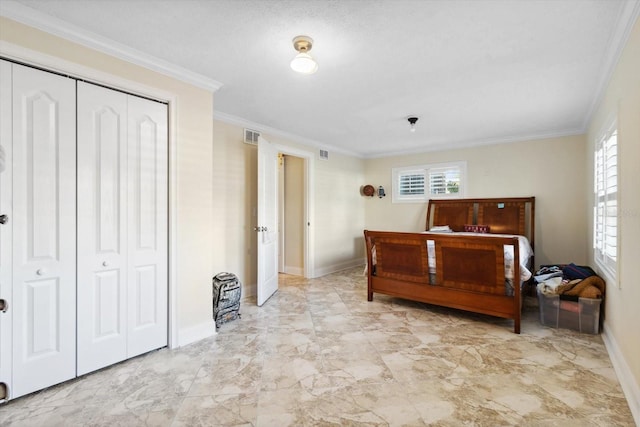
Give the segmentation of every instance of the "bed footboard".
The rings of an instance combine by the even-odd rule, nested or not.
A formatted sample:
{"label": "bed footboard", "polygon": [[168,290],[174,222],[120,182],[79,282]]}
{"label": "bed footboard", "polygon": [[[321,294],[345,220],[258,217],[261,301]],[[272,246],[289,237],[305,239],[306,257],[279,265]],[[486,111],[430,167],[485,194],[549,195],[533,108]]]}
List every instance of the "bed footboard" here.
{"label": "bed footboard", "polygon": [[[412,300],[476,312],[514,320],[514,333],[520,333],[520,321],[521,307],[518,239],[514,237],[502,237],[370,231],[364,231],[367,250],[368,274],[368,301],[372,300],[375,292]],[[505,246],[513,246],[513,261],[507,265],[505,261]],[[511,287],[504,271],[510,274],[515,285]]]}

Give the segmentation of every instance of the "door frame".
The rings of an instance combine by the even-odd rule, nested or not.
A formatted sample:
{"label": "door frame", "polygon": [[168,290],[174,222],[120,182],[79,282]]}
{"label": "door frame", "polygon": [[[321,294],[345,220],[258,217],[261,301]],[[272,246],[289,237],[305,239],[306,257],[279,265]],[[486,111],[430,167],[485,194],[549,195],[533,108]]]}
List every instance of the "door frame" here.
{"label": "door frame", "polygon": [[46,71],[52,71],[80,79],[84,79],[132,94],[168,103],[168,185],[169,189],[168,200],[168,315],[169,322],[167,342],[169,348],[179,348],[179,335],[177,305],[178,296],[176,287],[177,279],[177,211],[177,144],[177,101],[178,97],[176,93],[149,86],[89,67],[68,61],[1,40],[0,41],[0,54],[7,59],[23,63],[23,64],[41,68]]}
{"label": "door frame", "polygon": [[285,232],[284,228],[285,216],[285,171],[286,159],[284,155],[279,152],[278,175],[278,253],[278,269],[279,273],[285,273]]}
{"label": "door frame", "polygon": [[314,244],[314,232],[315,192],[315,175],[315,167],[314,165],[315,157],[314,153],[307,151],[276,143],[271,143],[279,153],[296,157],[303,159],[304,167],[303,176],[304,174],[304,214],[304,219],[307,225],[304,232],[303,241],[304,254],[303,258],[304,266],[304,278],[314,278],[314,261],[315,257]]}
{"label": "door frame", "polygon": [[[11,222],[5,225],[0,225],[0,252],[5,263],[0,262],[0,291],[3,299],[8,300],[12,305],[13,287],[12,282],[13,270],[12,237],[13,226]],[[5,155],[5,170],[0,172],[0,214],[8,215],[9,221],[13,221],[13,203],[9,198],[8,193],[13,191],[13,159],[12,144],[6,144]],[[5,382],[4,388],[0,394],[0,404],[5,403],[12,391],[12,365],[13,349],[9,346],[0,346],[0,381]],[[11,126],[0,126],[0,137],[6,141],[10,141],[12,137],[13,109],[13,103],[12,96],[0,100],[0,117],[7,118]],[[13,315],[0,313],[1,318],[0,325],[0,342],[13,342]],[[13,84],[11,79],[0,80],[0,88],[3,93],[13,93]],[[12,66],[3,60],[0,64],[0,76],[12,73]]]}

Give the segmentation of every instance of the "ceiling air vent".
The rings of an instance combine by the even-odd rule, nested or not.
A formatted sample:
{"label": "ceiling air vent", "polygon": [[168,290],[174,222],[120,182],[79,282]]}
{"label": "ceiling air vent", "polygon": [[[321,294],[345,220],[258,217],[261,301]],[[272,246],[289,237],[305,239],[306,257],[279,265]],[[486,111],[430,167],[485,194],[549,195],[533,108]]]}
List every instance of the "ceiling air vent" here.
{"label": "ceiling air vent", "polygon": [[324,150],[320,149],[319,152],[319,156],[321,160],[328,160],[329,158],[329,154],[327,150]]}
{"label": "ceiling air vent", "polygon": [[244,142],[249,144],[256,145],[258,144],[258,139],[260,135],[261,134],[257,131],[244,128]]}

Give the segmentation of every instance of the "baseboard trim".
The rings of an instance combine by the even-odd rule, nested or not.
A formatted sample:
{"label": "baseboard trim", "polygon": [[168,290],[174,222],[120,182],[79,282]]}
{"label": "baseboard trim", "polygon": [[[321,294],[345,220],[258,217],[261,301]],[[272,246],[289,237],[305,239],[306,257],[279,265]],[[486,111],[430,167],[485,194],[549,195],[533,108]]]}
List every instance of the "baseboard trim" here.
{"label": "baseboard trim", "polygon": [[295,275],[300,276],[304,276],[304,268],[299,267],[285,266],[284,270],[285,274]]}
{"label": "baseboard trim", "polygon": [[614,337],[605,323],[603,326],[602,338],[612,363],[613,367],[629,406],[636,424],[640,426],[640,387],[636,381],[625,359],[620,350]]}
{"label": "baseboard trim", "polygon": [[195,342],[203,339],[208,338],[217,334],[215,322],[212,318],[212,320],[193,326],[181,329],[180,328],[179,335],[179,341],[178,343],[180,347],[188,345]]}
{"label": "baseboard trim", "polygon": [[340,263],[320,268],[316,268],[314,271],[313,278],[317,278],[329,274],[334,273],[348,269],[363,266],[364,262],[362,258],[354,259]]}
{"label": "baseboard trim", "polygon": [[244,300],[246,298],[255,298],[257,295],[257,285],[258,284],[254,283],[249,285],[244,285],[243,283],[242,292],[242,297],[240,297]]}

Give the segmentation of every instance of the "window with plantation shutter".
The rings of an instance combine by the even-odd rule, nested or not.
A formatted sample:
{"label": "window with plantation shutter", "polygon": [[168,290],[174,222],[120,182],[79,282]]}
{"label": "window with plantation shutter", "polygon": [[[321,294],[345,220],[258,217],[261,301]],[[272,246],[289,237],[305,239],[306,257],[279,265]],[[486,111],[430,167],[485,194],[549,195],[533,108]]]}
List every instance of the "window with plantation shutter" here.
{"label": "window with plantation shutter", "polygon": [[399,194],[402,196],[413,196],[418,195],[422,196],[425,192],[425,175],[424,171],[418,171],[414,172],[410,172],[399,175]]}
{"label": "window with plantation shutter", "polygon": [[392,178],[393,182],[392,197],[392,202],[424,202],[431,198],[458,198],[463,197],[464,191],[464,182],[466,171],[466,162],[454,162],[450,163],[444,163],[405,167],[392,169]]}
{"label": "window with plantation shutter", "polygon": [[459,192],[460,186],[461,172],[459,167],[453,166],[451,167],[429,169],[429,186],[431,196],[456,194]]}
{"label": "window with plantation shutter", "polygon": [[618,203],[617,130],[615,122],[596,143],[594,157],[594,243],[594,260],[609,277],[615,281],[617,276],[618,224]]}

